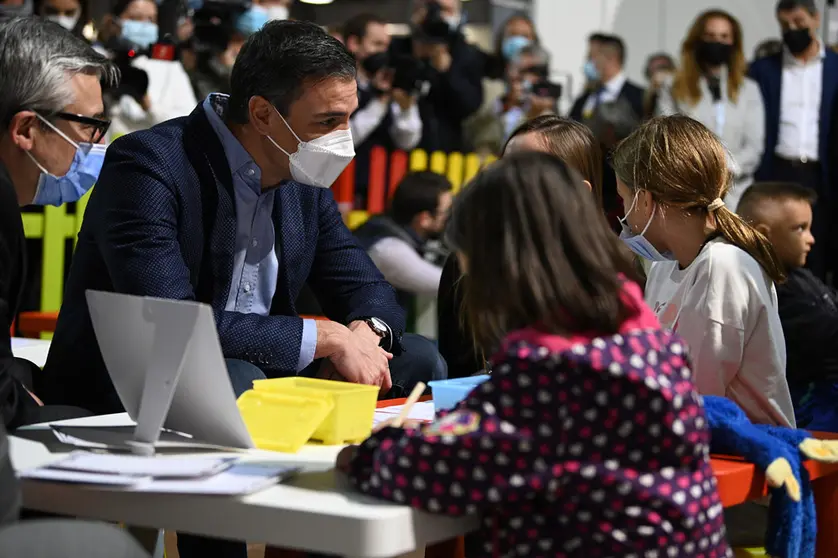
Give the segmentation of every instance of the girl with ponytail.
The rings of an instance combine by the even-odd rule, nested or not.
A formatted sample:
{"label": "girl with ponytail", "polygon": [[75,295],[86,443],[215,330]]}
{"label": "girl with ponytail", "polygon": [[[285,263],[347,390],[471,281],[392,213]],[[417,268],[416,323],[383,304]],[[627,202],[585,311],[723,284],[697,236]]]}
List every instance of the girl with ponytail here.
{"label": "girl with ponytail", "polygon": [[794,413],[785,374],[786,360],[784,337],[778,314],[775,282],[784,282],[785,273],[769,241],[725,206],[724,199],[733,182],[726,150],[713,133],[702,124],[686,116],[677,115],[649,120],[616,148],[612,159],[625,211],[621,238],[636,254],[651,261],[644,297],[664,326],[678,332],[688,344],[696,386],[701,394],[724,396],[736,402],[754,422],[794,427]]}

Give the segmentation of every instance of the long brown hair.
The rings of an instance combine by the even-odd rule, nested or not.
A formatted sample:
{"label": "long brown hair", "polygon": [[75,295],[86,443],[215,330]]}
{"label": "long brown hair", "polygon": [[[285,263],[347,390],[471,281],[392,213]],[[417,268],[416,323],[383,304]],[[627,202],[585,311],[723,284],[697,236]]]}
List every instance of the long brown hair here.
{"label": "long brown hair", "polygon": [[747,65],[743,48],[743,34],[741,25],[732,15],[725,11],[716,9],[706,11],[698,16],[691,27],[682,45],[680,66],[676,74],[673,85],[673,95],[676,101],[686,101],[694,105],[699,102],[702,96],[699,80],[703,72],[701,66],[696,57],[696,49],[698,44],[702,39],[708,21],[717,18],[726,19],[732,26],[734,39],[732,56],[728,64],[727,93],[729,99],[734,103],[738,102],[739,93],[745,81],[747,69]]}
{"label": "long brown hair", "polygon": [[590,129],[582,124],[573,120],[553,115],[543,115],[524,122],[515,129],[508,138],[503,150],[505,152],[511,140],[517,137],[532,133],[538,134],[549,152],[564,161],[582,175],[583,179],[588,181],[591,185],[597,205],[602,209],[602,173],[603,165],[601,148]]}
{"label": "long brown hair", "polygon": [[723,205],[709,213],[708,206],[726,195],[734,178],[728,166],[726,149],[712,132],[699,122],[683,115],[676,115],[650,119],[616,147],[612,157],[612,164],[618,178],[633,190],[647,190],[659,204],[686,212],[698,212],[710,217],[717,233],[752,256],[775,282],[783,282],[785,278],[784,270],[768,239]]}
{"label": "long brown hair", "polygon": [[633,277],[634,269],[619,240],[608,227],[580,175],[561,159],[542,152],[519,152],[507,156],[485,169],[458,196],[452,210],[447,236],[452,247],[465,257],[468,266],[462,279],[464,287],[464,307],[478,347],[490,347],[511,330],[536,325],[552,332],[585,331],[615,333],[629,311],[621,297],[621,276]]}

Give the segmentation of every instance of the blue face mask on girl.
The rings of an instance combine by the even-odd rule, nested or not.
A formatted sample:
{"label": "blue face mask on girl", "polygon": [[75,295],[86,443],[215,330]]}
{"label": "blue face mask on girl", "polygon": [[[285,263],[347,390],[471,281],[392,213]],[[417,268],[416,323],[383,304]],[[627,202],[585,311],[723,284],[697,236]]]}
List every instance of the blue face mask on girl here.
{"label": "blue face mask on girl", "polygon": [[628,247],[633,252],[637,255],[650,261],[668,261],[676,259],[671,253],[660,253],[644,236],[651,224],[659,207],[656,205],[648,221],[642,231],[638,234],[633,233],[627,223],[628,216],[635,208],[637,204],[639,193],[639,189],[635,194],[632,204],[624,218],[620,219],[622,230],[620,234],[620,238]]}
{"label": "blue face mask on girl", "polygon": [[36,205],[48,205],[59,206],[66,203],[76,202],[90,190],[97,180],[103,164],[107,146],[102,144],[77,143],[36,112],[37,117],[65,140],[76,148],[73,160],[66,174],[60,177],[51,174],[35,159],[30,152],[26,152],[33,162],[41,171],[35,196],[32,203]]}

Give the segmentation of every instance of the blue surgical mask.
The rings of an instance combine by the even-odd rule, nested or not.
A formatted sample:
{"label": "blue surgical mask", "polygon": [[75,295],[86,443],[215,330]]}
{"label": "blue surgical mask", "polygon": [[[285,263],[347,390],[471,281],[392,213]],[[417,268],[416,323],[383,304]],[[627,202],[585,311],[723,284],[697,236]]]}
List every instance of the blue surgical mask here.
{"label": "blue surgical mask", "polygon": [[158,39],[158,26],[154,23],[145,21],[121,20],[121,34],[122,38],[136,45],[142,49],[147,49],[153,44],[157,43]]}
{"label": "blue surgical mask", "polygon": [[102,144],[76,143],[43,117],[36,113],[37,117],[65,140],[76,148],[73,160],[66,174],[60,177],[50,174],[27,150],[27,154],[41,172],[32,205],[51,205],[55,206],[78,201],[89,191],[98,179],[104,160],[107,146]]}
{"label": "blue surgical mask", "polygon": [[635,195],[632,205],[626,213],[626,216],[620,220],[622,230],[620,234],[620,239],[637,255],[652,262],[669,261],[676,259],[670,252],[660,253],[644,236],[651,224],[655,216],[657,210],[656,206],[644,228],[639,234],[634,234],[631,230],[627,223],[628,216],[635,208],[637,204],[639,194],[639,190]]}
{"label": "blue surgical mask", "polygon": [[510,61],[515,61],[518,57],[523,49],[531,45],[532,41],[526,37],[522,36],[512,36],[504,39],[502,45],[501,52],[505,60]]}
{"label": "blue surgical mask", "polygon": [[236,29],[243,35],[247,37],[260,30],[269,20],[269,16],[267,10],[259,6],[254,5],[240,15],[236,21]]}
{"label": "blue surgical mask", "polygon": [[586,79],[590,81],[595,82],[600,80],[600,75],[598,70],[596,66],[592,60],[588,60],[585,64],[583,69]]}

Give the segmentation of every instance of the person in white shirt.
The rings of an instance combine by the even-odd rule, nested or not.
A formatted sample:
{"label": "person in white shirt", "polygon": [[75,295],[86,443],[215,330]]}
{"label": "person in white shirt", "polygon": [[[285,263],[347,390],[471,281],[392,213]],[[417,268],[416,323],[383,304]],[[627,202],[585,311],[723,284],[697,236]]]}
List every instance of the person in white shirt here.
{"label": "person in white shirt", "polygon": [[701,394],[727,397],[738,404],[753,422],[793,427],[796,423],[786,375],[786,352],[774,283],[786,279],[782,267],[769,241],[727,208],[723,199],[734,181],[727,162],[727,151],[710,129],[684,114],[651,119],[616,148],[613,157],[618,192],[625,206],[622,239],[635,253],[653,262],[648,274],[645,297],[664,327],[673,329],[686,340],[697,387]]}
{"label": "person in white shirt", "polygon": [[445,254],[432,249],[431,242],[439,240],[444,230],[452,200],[452,185],[445,176],[428,171],[409,173],[398,185],[390,204],[389,213],[373,216],[353,233],[389,283],[396,289],[399,302],[409,313],[412,301],[416,295],[437,296]]}
{"label": "person in white shirt", "polygon": [[730,152],[731,156],[730,164],[736,181],[724,200],[729,208],[735,211],[742,194],[753,181],[753,175],[761,161],[764,147],[764,123],[765,117],[762,95],[756,82],[746,77],[747,68],[743,47],[743,34],[741,24],[730,14],[722,10],[710,10],[698,15],[682,45],[680,66],[673,80],[660,87],[657,98],[656,115],[667,115],[679,112],[695,118],[716,133]]}
{"label": "person in white shirt", "polygon": [[399,150],[409,151],[417,147],[422,137],[423,125],[414,92],[405,90],[393,85],[396,74],[392,59],[387,54],[391,40],[385,20],[373,14],[359,14],[348,21],[344,27],[345,44],[358,62],[357,76],[359,95],[359,106],[350,121],[356,152],[356,207],[365,208],[367,185],[369,178],[369,157],[372,147],[381,146],[388,151]]}
{"label": "person in white shirt", "polygon": [[123,44],[133,45],[143,53],[131,61],[131,66],[145,72],[148,76],[148,87],[145,96],[139,100],[130,95],[122,95],[110,112],[111,121],[110,137],[115,138],[128,133],[145,129],[170,119],[188,115],[198,103],[189,77],[180,60],[164,60],[154,59],[145,53],[160,39],[157,22],[158,8],[154,0],[119,0],[114,7],[112,15],[106,16],[100,38],[108,48],[109,40],[118,36]]}
{"label": "person in white shirt", "polygon": [[826,48],[819,34],[821,15],[814,0],[780,0],[776,5],[776,14],[782,33],[784,46],[782,52],[754,61],[748,75],[757,82],[763,94],[766,114],[764,156],[754,179],[760,181],[794,182],[813,190],[818,200],[813,209],[812,233],[818,240],[807,261],[807,266],[820,280],[825,280],[829,271],[838,271],[838,261],[831,256],[829,247],[835,239],[838,228],[833,224],[836,205],[833,189],[836,176],[833,161],[836,146],[835,111],[838,98],[838,54]]}

